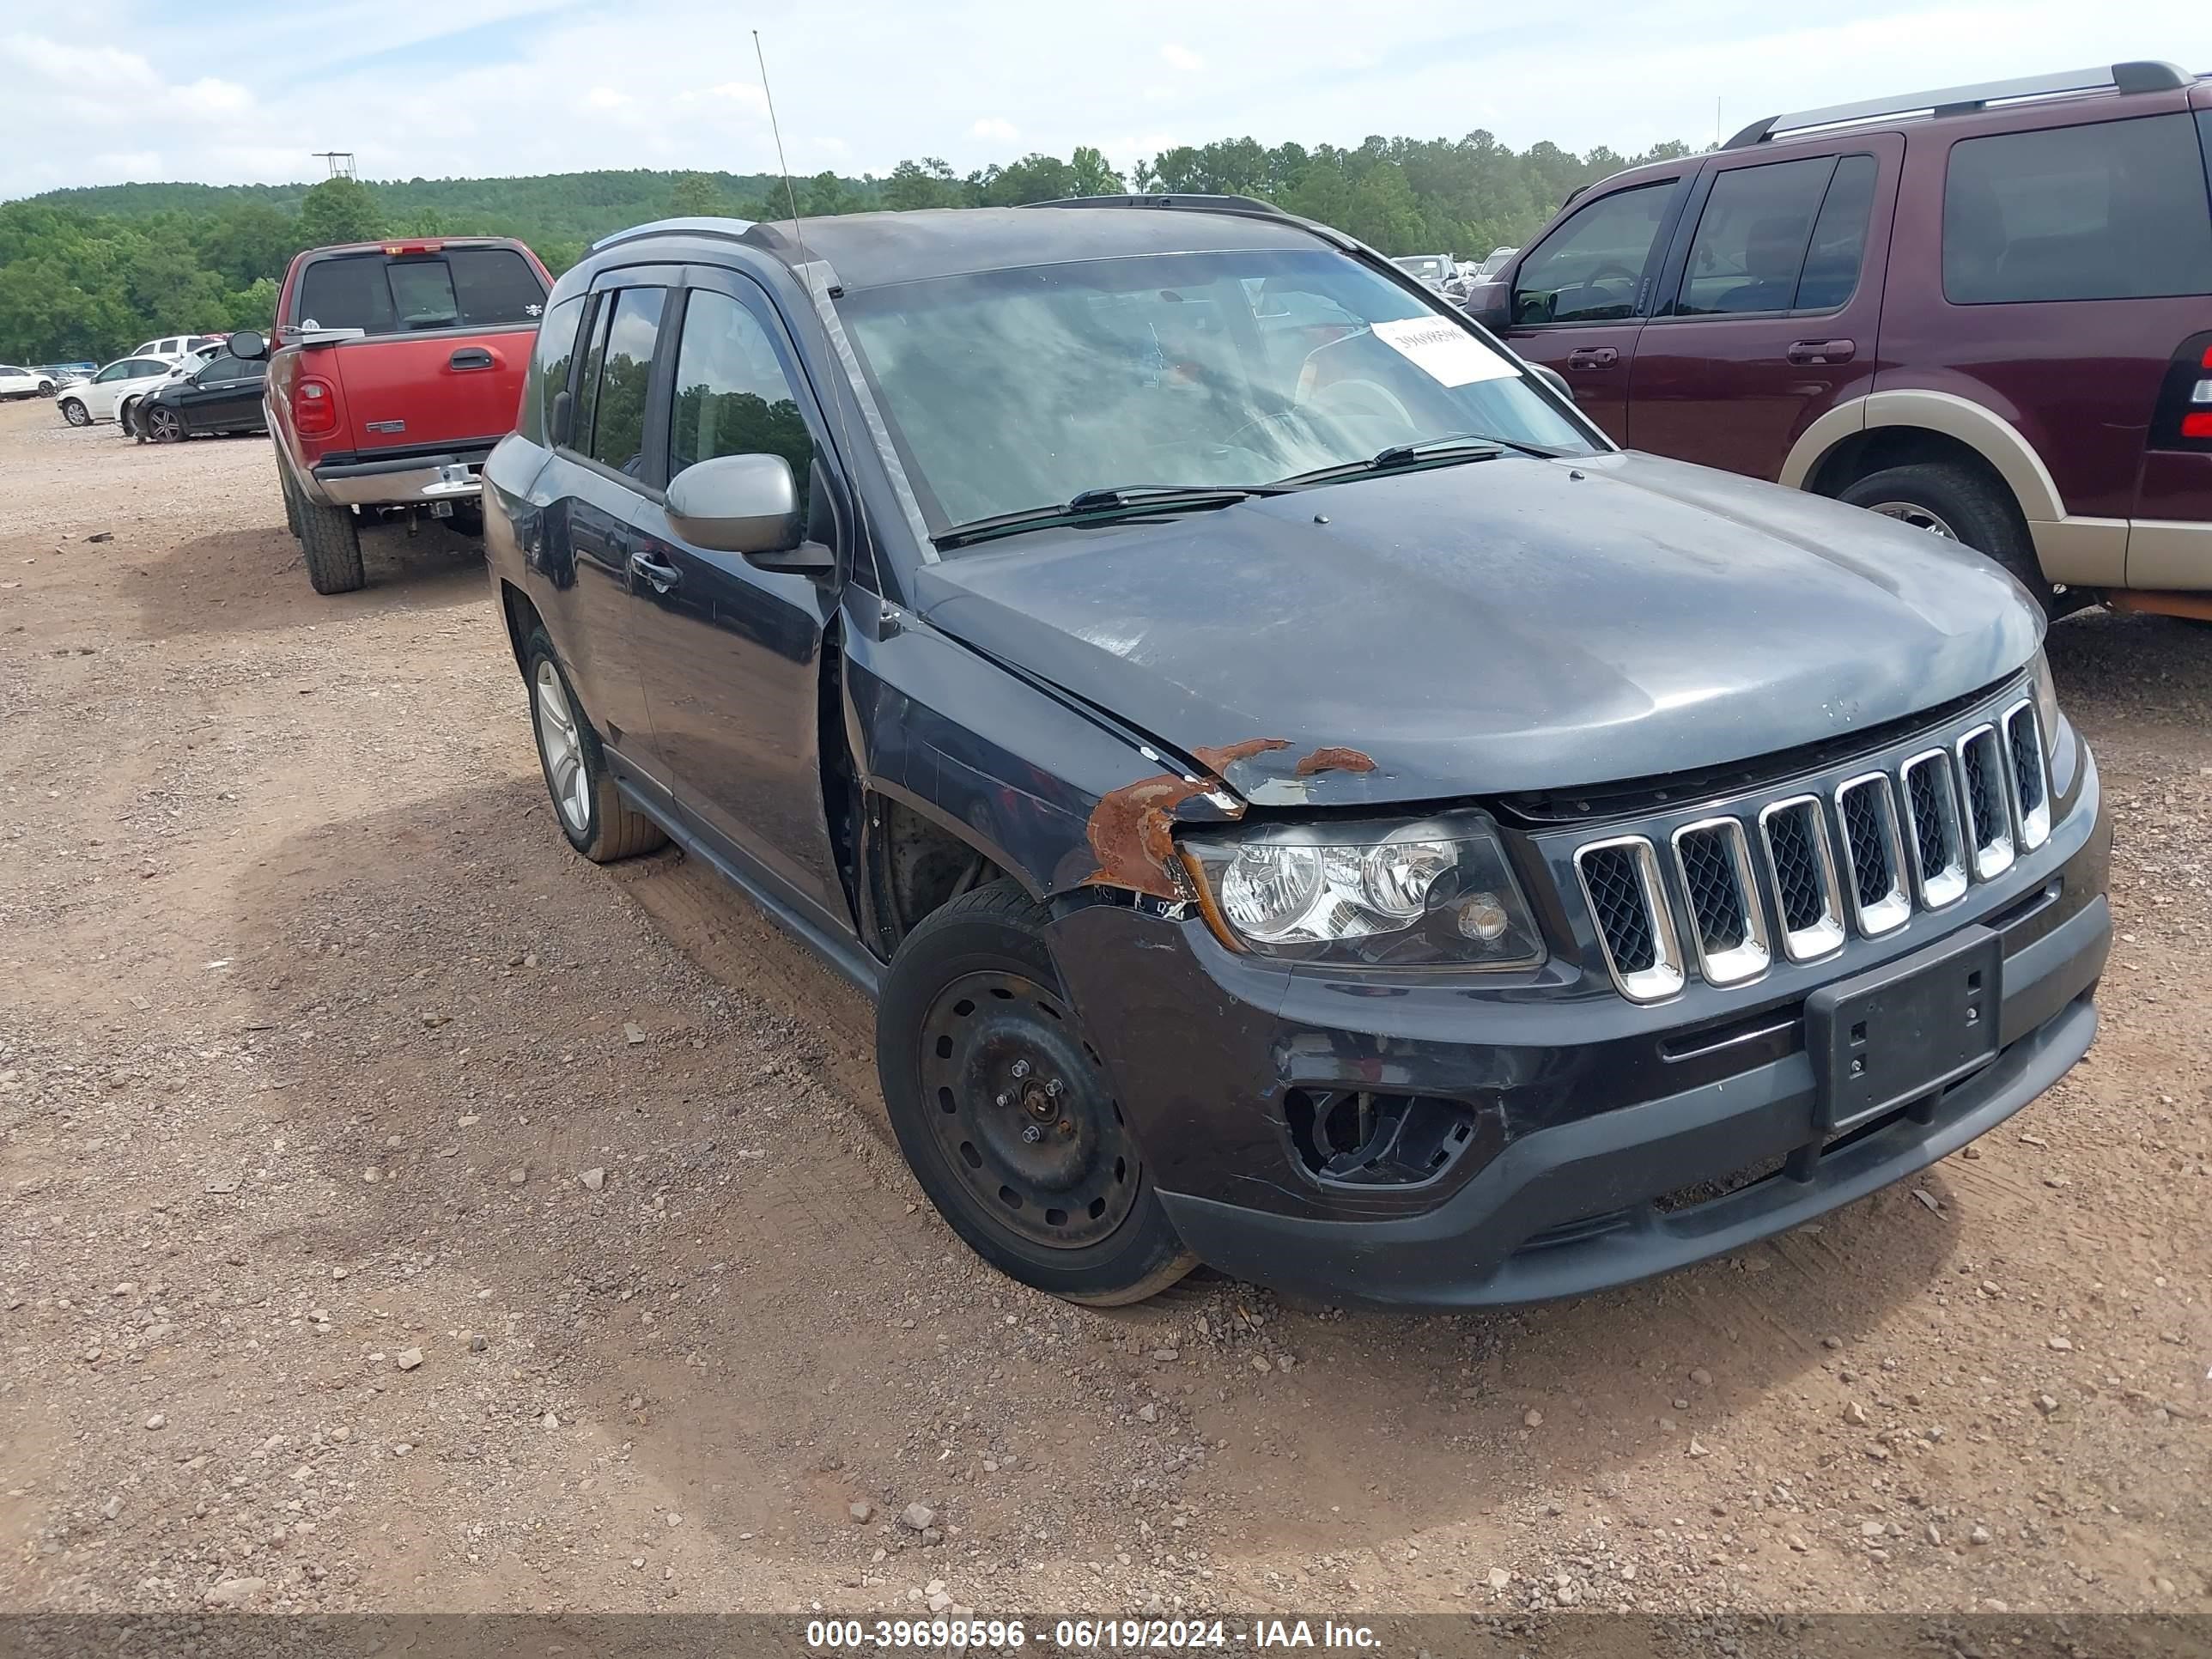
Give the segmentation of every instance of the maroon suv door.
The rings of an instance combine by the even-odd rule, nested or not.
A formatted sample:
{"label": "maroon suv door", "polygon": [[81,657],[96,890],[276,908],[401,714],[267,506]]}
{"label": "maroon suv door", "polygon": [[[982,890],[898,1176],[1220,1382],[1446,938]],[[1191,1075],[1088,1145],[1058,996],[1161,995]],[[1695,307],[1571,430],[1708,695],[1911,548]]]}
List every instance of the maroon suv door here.
{"label": "maroon suv door", "polygon": [[1691,193],[1662,278],[1659,302],[1640,336],[1627,418],[1627,441],[1636,448],[1764,478],[1777,477],[1795,440],[1828,408],[1868,392],[1875,372],[1890,225],[1905,143],[1897,133],[1863,134],[1827,144],[1792,143],[1716,156]]}
{"label": "maroon suv door", "polygon": [[1686,179],[1696,169],[1692,161],[1676,172],[1641,175],[1583,199],[1500,274],[1509,296],[1504,337],[1527,360],[1554,368],[1565,378],[1581,410],[1617,441],[1626,442],[1629,390],[1638,342]]}

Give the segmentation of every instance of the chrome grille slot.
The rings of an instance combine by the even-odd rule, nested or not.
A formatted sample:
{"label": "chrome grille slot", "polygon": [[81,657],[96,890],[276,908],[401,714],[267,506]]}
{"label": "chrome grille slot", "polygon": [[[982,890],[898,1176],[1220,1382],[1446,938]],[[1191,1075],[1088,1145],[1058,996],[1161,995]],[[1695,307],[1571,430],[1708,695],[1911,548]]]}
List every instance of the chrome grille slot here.
{"label": "chrome grille slot", "polygon": [[1906,821],[1906,844],[1911,858],[1915,885],[1921,904],[1929,909],[1941,908],[1964,896],[1968,884],[1960,805],[1948,750],[1937,748],[1912,757],[1901,768]]}
{"label": "chrome grille slot", "polygon": [[2032,852],[2048,840],[2051,826],[2049,777],[2040,725],[2033,702],[2025,698],[2008,709],[2002,719],[2018,813],[2021,850]]}
{"label": "chrome grille slot", "polygon": [[1777,898],[1780,936],[1784,953],[1795,963],[1813,960],[1841,946],[1845,936],[1838,878],[1819,799],[1808,795],[1776,802],[1761,810],[1758,822]]}
{"label": "chrome grille slot", "polygon": [[1966,842],[1974,878],[1984,881],[1995,878],[2013,865],[2016,855],[2007,750],[1993,725],[1984,724],[1972,729],[1957,739],[1956,749]]}
{"label": "chrome grille slot", "polygon": [[1591,843],[1576,851],[1575,864],[1613,981],[1626,997],[1640,1002],[1656,1001],[1680,991],[1685,977],[1680,944],[1661,884],[1657,860],[1650,842],[1638,836]]}
{"label": "chrome grille slot", "polygon": [[1905,857],[1894,795],[1887,775],[1877,771],[1848,780],[1836,789],[1838,816],[1842,825],[1845,884],[1861,932],[1870,938],[1894,930],[1910,919],[1911,905],[1906,887]]}
{"label": "chrome grille slot", "polygon": [[1766,928],[1743,827],[1734,816],[1706,819],[1676,830],[1672,839],[1677,869],[1690,905],[1689,928],[1701,973],[1709,983],[1718,985],[1741,983],[1764,972],[1771,960]]}

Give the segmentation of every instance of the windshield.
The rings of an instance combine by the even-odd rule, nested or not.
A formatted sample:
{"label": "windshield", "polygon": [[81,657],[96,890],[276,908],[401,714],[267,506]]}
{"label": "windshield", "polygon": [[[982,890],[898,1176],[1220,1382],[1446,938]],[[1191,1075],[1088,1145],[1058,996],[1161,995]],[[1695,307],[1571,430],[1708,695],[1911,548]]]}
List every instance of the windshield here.
{"label": "windshield", "polygon": [[1477,434],[1577,453],[1590,453],[1585,435],[1468,326],[1368,267],[1334,252],[1318,249],[1129,257],[923,280],[847,294],[838,303],[933,534],[982,519],[1066,502],[1085,490],[1120,485],[1252,486],[1371,458],[1387,447]]}

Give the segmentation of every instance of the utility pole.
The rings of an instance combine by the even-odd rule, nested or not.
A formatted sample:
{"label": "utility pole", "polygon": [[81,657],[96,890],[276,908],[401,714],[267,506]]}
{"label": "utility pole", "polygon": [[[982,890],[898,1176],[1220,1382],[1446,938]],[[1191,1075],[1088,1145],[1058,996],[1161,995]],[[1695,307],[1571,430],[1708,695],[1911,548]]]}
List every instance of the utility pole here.
{"label": "utility pole", "polygon": [[354,152],[332,151],[312,152],[318,158],[326,161],[329,178],[344,177],[349,179],[356,177]]}

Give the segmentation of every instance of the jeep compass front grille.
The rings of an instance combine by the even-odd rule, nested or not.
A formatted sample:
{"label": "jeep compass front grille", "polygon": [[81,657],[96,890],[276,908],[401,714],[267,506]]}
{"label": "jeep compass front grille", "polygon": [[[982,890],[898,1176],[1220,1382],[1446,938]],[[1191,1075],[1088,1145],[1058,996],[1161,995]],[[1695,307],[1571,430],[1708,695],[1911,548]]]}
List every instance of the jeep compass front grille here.
{"label": "jeep compass front grille", "polygon": [[2019,699],[1996,718],[1940,732],[1948,741],[1813,791],[1698,818],[1662,835],[1622,834],[1583,845],[1572,857],[1607,967],[1620,990],[1638,1002],[1661,1001],[1680,991],[1692,958],[1708,984],[1746,984],[1766,973],[1776,949],[1790,963],[1812,962],[1843,948],[1852,933],[1875,939],[1904,927],[1917,910],[1936,910],[1958,902],[1975,883],[1993,880],[2050,838],[2052,803],[2044,734],[2032,700]]}

